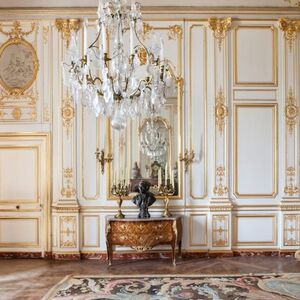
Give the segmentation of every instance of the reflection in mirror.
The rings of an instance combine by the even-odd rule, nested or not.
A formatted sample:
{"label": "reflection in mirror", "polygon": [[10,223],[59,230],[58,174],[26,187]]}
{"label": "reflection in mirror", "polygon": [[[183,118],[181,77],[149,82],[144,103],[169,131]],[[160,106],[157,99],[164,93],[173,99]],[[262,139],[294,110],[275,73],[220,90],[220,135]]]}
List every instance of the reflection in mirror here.
{"label": "reflection in mirror", "polygon": [[144,118],[142,117],[129,121],[127,128],[120,130],[116,130],[110,129],[111,149],[114,159],[111,165],[111,171],[110,182],[113,184],[121,180],[125,180],[130,186],[130,193],[137,192],[138,183],[142,180],[148,181],[151,185],[150,190],[157,194],[160,186],[171,185],[174,189],[173,196],[179,196],[180,192],[179,177],[180,173],[178,161],[180,145],[180,115],[178,111],[179,103],[180,99],[176,98],[177,90],[174,96],[166,99],[166,103],[161,109],[160,114]]}

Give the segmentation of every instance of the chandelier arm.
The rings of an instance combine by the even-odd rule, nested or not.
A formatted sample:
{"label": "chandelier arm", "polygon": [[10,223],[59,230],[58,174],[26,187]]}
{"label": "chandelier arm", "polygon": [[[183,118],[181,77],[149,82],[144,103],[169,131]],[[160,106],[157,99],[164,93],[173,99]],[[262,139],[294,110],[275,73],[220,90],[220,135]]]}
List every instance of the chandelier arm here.
{"label": "chandelier arm", "polygon": [[99,40],[101,32],[102,32],[101,27],[100,25],[100,28],[95,40],[94,41],[88,48],[89,49],[94,48],[98,48],[99,50],[99,47],[94,45],[97,44],[95,43]]}
{"label": "chandelier arm", "polygon": [[134,31],[137,38],[137,39],[142,46],[145,50],[147,52],[147,56],[150,56],[149,50],[148,49],[145,45],[140,39],[137,32],[136,27],[136,21],[134,21]]}

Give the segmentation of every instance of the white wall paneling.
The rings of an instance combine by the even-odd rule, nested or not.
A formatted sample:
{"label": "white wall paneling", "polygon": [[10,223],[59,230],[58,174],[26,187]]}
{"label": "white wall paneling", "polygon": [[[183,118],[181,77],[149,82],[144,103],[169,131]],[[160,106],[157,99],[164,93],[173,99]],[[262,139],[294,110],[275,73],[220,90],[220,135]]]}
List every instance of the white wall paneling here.
{"label": "white wall paneling", "polygon": [[[184,216],[184,228],[183,249],[189,251],[228,251],[260,249],[279,249],[287,251],[298,249],[300,245],[299,150],[299,54],[299,34],[291,41],[287,37],[279,19],[281,11],[267,11],[258,18],[245,11],[231,16],[229,10],[217,18],[200,11],[189,13],[185,10],[185,20],[180,13],[146,13],[144,17],[149,25],[163,37],[166,57],[174,63],[177,76],[184,79],[183,90],[179,89],[177,97],[168,100],[162,116],[170,121],[174,130],[169,134],[175,146],[170,150],[171,164],[175,164],[185,149],[195,152],[195,157],[185,173],[183,162],[179,163],[180,194],[169,202],[172,213]],[[27,11],[26,15],[9,13],[9,17],[1,10],[0,23],[4,32],[12,31],[16,19],[24,32],[32,30],[25,38],[37,54],[39,69],[33,84],[18,96],[0,86],[0,252],[51,252],[58,255],[105,252],[105,219],[115,214],[117,206],[110,194],[110,178],[119,173],[126,160],[129,173],[135,161],[145,166],[147,162],[139,152],[137,145],[139,123],[132,123],[122,132],[113,131],[105,118],[98,118],[79,104],[74,103],[62,82],[61,63],[65,59],[68,48],[68,36],[58,30],[55,24],[56,15],[52,10],[46,15],[35,15]],[[78,29],[78,42],[82,51],[85,34],[89,43],[93,40],[96,28],[94,15],[84,9],[81,18],[88,17],[88,30]],[[113,155],[113,163],[106,164],[103,175],[95,156],[97,148]],[[124,201],[123,212],[127,215],[136,216],[138,211],[129,198]],[[151,216],[161,216],[164,203],[159,198],[150,210]],[[9,34],[0,33],[0,47],[9,40]],[[66,16],[77,17],[76,12],[66,10]],[[293,19],[292,11],[285,16]]]}

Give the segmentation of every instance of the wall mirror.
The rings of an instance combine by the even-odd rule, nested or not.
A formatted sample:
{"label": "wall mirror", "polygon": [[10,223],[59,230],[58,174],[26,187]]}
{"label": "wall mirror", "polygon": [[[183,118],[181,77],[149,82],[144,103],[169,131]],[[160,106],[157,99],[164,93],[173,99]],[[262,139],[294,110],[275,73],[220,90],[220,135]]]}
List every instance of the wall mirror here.
{"label": "wall mirror", "polygon": [[177,80],[175,89],[171,91],[166,99],[166,103],[162,108],[158,116],[144,118],[140,117],[133,120],[128,120],[128,124],[126,128],[119,130],[112,129],[110,125],[107,125],[108,147],[109,151],[113,156],[113,161],[111,162],[108,174],[107,186],[109,199],[115,199],[111,192],[111,186],[121,180],[125,180],[130,186],[130,190],[129,199],[136,192],[138,183],[142,180],[150,182],[152,192],[155,192],[157,187],[161,184],[172,183],[174,190],[174,194],[169,198],[173,199],[180,198],[182,189],[182,167],[178,157],[181,152],[182,122],[181,100],[182,92],[182,80]]}

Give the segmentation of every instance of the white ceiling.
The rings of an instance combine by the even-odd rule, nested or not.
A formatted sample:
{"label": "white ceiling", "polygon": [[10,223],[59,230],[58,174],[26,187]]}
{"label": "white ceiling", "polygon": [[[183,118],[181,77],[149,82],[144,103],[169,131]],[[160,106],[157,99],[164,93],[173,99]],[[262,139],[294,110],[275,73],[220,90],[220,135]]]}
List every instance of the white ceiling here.
{"label": "white ceiling", "polygon": [[[227,7],[235,7],[233,6],[242,7],[289,7],[296,6],[300,1],[296,0],[136,0],[144,6],[179,6],[183,7],[187,6],[200,7],[210,7],[214,6]],[[72,7],[96,7],[99,0],[0,0],[0,7],[7,7]],[[128,0],[129,4],[132,0]]]}

